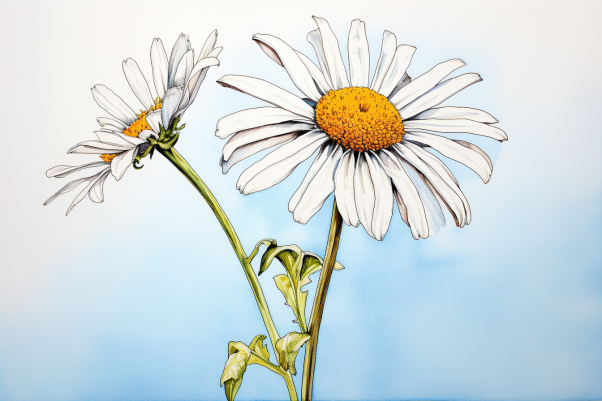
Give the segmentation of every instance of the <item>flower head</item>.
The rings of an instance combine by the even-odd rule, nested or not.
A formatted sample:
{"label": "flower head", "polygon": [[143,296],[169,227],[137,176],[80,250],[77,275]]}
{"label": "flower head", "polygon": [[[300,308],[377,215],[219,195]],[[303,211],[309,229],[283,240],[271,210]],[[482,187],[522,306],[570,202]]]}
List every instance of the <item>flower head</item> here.
{"label": "flower head", "polygon": [[195,99],[210,66],[220,65],[217,58],[223,47],[215,47],[218,32],[214,30],[207,39],[195,62],[195,53],[187,36],[182,33],[176,42],[168,59],[161,40],[157,38],[153,40],[151,51],[151,59],[154,90],[152,90],[134,59],[129,58],[123,62],[123,70],[128,83],[142,105],[138,114],[117,95],[104,85],[97,85],[92,88],[93,99],[112,117],[101,117],[97,120],[101,129],[95,132],[98,140],[84,141],[72,147],[67,153],[97,154],[101,160],[77,166],[56,166],[45,172],[48,177],[62,178],[72,173],[89,168],[100,168],[100,171],[90,176],[71,181],[46,201],[45,206],[59,196],[74,189],[84,183],[88,184],[76,197],[67,211],[67,215],[87,194],[93,202],[103,202],[103,184],[110,173],[119,181],[129,166],[149,154],[155,145],[164,146],[172,146],[178,138],[179,131],[182,127],[177,126],[183,114]]}
{"label": "flower head", "polygon": [[261,79],[230,74],[217,81],[223,86],[229,87],[263,100],[276,106],[244,110],[222,118],[217,125],[216,136],[229,139],[224,147],[221,163],[224,173],[241,160],[268,148],[281,145],[244,171],[237,182],[237,187],[244,195],[266,189],[282,181],[303,161],[317,154],[302,183],[288,203],[295,221],[306,223],[321,207],[332,191],[345,224],[356,226],[362,224],[370,236],[381,240],[389,228],[395,198],[402,218],[410,228],[414,238],[425,238],[445,222],[439,201],[448,208],[458,227],[471,222],[470,207],[454,176],[436,154],[455,160],[472,169],[487,183],[492,175],[492,164],[488,156],[473,143],[445,138],[445,134],[458,132],[485,136],[501,141],[507,140],[506,133],[491,125],[498,121],[484,111],[465,107],[435,107],[457,92],[481,80],[479,74],[469,73],[445,80],[448,75],[466,64],[458,59],[444,61],[412,81],[406,72],[416,48],[405,44],[398,46],[395,34],[384,31],[381,51],[372,81],[369,76],[370,56],[363,20],[352,20],[348,41],[349,71],[345,68],[336,37],[325,19],[313,17],[319,28],[308,34],[308,40],[314,48],[319,66],[276,36],[257,34],[252,37],[270,58],[286,69],[294,84],[304,94],[302,98]]}

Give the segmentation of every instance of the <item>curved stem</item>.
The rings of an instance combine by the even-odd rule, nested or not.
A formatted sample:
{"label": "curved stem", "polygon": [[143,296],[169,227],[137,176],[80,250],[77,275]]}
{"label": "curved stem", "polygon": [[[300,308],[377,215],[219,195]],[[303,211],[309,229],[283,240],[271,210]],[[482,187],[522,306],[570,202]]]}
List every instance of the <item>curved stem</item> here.
{"label": "curved stem", "polygon": [[342,227],[342,218],[337,208],[336,199],[333,206],[331,222],[322,272],[320,275],[309,325],[310,340],[306,344],[302,381],[301,398],[302,401],[310,401],[312,397],[314,373],[319,330],[323,314],[326,296],[331,277],[336,259]]}
{"label": "curved stem", "polygon": [[[189,181],[198,191],[203,197],[214,213],[217,219],[220,223],[234,250],[244,271],[251,288],[271,341],[274,350],[276,350],[276,342],[280,337],[269,312],[269,309],[257,277],[250,263],[239,239],[230,221],[219,204],[217,200],[203,181],[182,156],[177,152],[175,148],[165,149],[158,147],[155,149],[168,159]],[[283,375],[292,401],[297,401],[297,396],[290,371]]]}

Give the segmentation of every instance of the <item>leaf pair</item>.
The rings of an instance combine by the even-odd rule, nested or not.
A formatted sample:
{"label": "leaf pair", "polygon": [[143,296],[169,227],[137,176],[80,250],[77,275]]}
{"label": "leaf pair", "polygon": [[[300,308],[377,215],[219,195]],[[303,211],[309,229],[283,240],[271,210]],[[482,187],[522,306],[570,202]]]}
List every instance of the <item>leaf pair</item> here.
{"label": "leaf pair", "polygon": [[[287,304],[291,307],[302,332],[307,333],[309,329],[307,325],[305,311],[308,292],[302,291],[302,287],[310,283],[310,275],[320,270],[323,264],[323,260],[318,256],[310,252],[305,252],[295,245],[277,246],[276,240],[264,240],[257,244],[256,250],[262,244],[267,246],[267,250],[262,256],[259,275],[266,271],[275,258],[285,267],[286,273],[274,277],[277,288],[282,292]],[[344,268],[340,263],[335,262],[334,270],[339,270]]]}

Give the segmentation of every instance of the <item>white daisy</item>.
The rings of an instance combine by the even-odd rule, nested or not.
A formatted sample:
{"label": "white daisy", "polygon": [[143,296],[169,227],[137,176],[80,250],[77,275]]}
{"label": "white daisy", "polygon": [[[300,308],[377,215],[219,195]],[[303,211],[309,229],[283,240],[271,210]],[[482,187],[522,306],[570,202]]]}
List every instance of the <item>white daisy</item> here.
{"label": "white daisy", "polygon": [[151,59],[154,90],[150,88],[137,63],[131,57],[123,62],[123,71],[132,90],[143,106],[142,110],[137,114],[117,95],[104,85],[97,85],[92,88],[92,94],[98,105],[114,118],[101,117],[97,120],[101,128],[95,133],[99,139],[79,143],[71,148],[67,153],[98,154],[102,160],[77,166],[56,166],[45,172],[48,177],[62,178],[74,172],[93,167],[101,168],[100,172],[90,176],[71,181],[46,201],[45,206],[59,196],[74,189],[83,183],[87,183],[86,187],[78,194],[67,211],[67,215],[87,194],[93,202],[102,202],[104,198],[103,191],[104,183],[110,172],[119,181],[129,166],[133,164],[138,156],[146,156],[151,149],[151,142],[155,144],[167,134],[172,143],[177,139],[177,124],[185,111],[192,104],[207,73],[209,67],[219,65],[218,57],[223,47],[215,47],[218,32],[214,30],[207,39],[195,62],[195,53],[187,36],[182,33],[176,42],[168,59],[161,40],[157,38],[153,40],[151,51]]}
{"label": "white daisy", "polygon": [[263,100],[276,106],[243,110],[218,120],[216,134],[220,138],[230,137],[224,148],[221,163],[224,173],[241,160],[270,147],[282,145],[242,172],[236,185],[242,194],[248,194],[266,189],[282,181],[302,162],[318,152],[301,185],[289,201],[289,209],[297,222],[306,223],[321,207],[333,190],[338,209],[345,223],[356,227],[361,223],[371,237],[381,240],[387,231],[393,211],[393,198],[397,202],[402,219],[408,224],[415,239],[425,238],[445,222],[438,199],[447,207],[459,228],[471,222],[470,207],[455,178],[433,151],[464,164],[473,170],[487,183],[492,173],[492,164],[488,156],[473,143],[445,138],[441,133],[469,133],[493,138],[500,141],[507,140],[506,133],[491,125],[498,121],[484,111],[463,107],[435,107],[460,90],[482,80],[478,74],[471,73],[444,80],[451,72],[466,64],[458,59],[445,61],[412,81],[406,72],[416,48],[403,44],[398,46],[395,34],[385,30],[380,55],[373,78],[369,81],[370,55],[363,21],[352,20],[348,41],[349,73],[345,68],[336,37],[325,19],[313,17],[319,28],[308,34],[308,40],[315,50],[319,66],[274,35],[257,34],[252,37],[269,57],[285,68],[293,82],[306,98],[302,98],[263,80],[246,76],[228,75],[217,81],[223,86],[229,87]]}

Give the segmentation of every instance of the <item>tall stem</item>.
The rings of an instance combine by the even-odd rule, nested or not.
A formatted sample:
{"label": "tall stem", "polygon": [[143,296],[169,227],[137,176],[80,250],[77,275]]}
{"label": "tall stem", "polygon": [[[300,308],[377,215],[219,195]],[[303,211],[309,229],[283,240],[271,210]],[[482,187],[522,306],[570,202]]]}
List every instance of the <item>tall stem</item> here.
{"label": "tall stem", "polygon": [[[230,221],[214,196],[206,185],[183,157],[173,148],[165,150],[158,147],[156,149],[172,163],[189,181],[198,191],[203,197],[214,213],[230,242],[234,251],[237,256],[249,283],[268,333],[274,350],[276,350],[276,341],[280,338],[276,328],[269,312],[268,306],[256,275],[250,263],[239,239]],[[283,378],[284,378],[292,401],[297,401],[297,396],[291,374],[287,371]]]}
{"label": "tall stem", "polygon": [[318,338],[325,302],[327,292],[336,259],[342,227],[342,218],[337,208],[336,199],[333,206],[331,222],[328,239],[322,271],[320,275],[309,325],[310,340],[306,344],[305,356],[303,370],[301,397],[301,401],[310,401],[312,398],[313,384]]}

